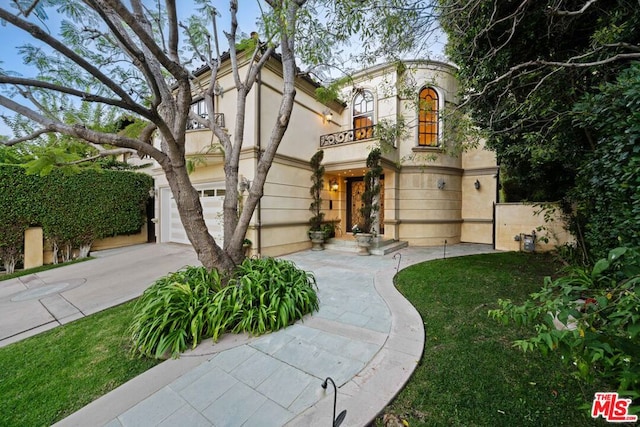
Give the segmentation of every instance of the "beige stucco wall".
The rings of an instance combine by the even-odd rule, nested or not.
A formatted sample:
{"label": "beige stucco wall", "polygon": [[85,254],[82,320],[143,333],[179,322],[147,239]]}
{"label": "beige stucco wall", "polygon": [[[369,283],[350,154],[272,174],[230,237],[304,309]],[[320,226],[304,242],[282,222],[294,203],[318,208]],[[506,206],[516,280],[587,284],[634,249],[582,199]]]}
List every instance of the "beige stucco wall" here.
{"label": "beige stucco wall", "polygon": [[[461,231],[461,242],[493,244],[493,206],[497,199],[497,167],[495,154],[485,149],[483,141],[477,147],[461,153],[462,166],[464,171],[461,184],[462,200],[462,215],[463,221]],[[480,186],[476,189],[476,181]]]}
{"label": "beige stucco wall", "polygon": [[[147,233],[147,226],[145,222],[139,233],[128,235],[115,236],[96,240],[91,247],[91,251],[111,249],[147,243],[148,234]],[[44,264],[51,264],[53,261],[53,254],[50,242],[45,241],[39,245],[42,249],[42,257]],[[73,257],[75,258],[78,252],[77,248],[73,248]],[[25,268],[30,268],[25,265]]]}
{"label": "beige stucco wall", "polygon": [[[417,147],[417,108],[414,96],[421,87],[430,86],[437,88],[443,107],[456,103],[457,83],[454,76],[455,68],[446,63],[407,62],[407,69],[398,77],[398,70],[392,65],[376,66],[357,74],[354,79],[355,87],[371,90],[374,95],[376,123],[385,120],[396,121],[401,114],[407,126],[407,132],[394,148],[384,151],[385,197],[385,239],[405,240],[414,245],[440,245],[446,240],[449,245],[460,241],[492,243],[492,206],[495,199],[495,158],[489,151],[477,150],[456,157],[447,155],[437,148]],[[319,148],[319,136],[352,128],[351,107],[352,87],[345,88],[343,95],[346,105],[330,104],[334,119],[324,123],[322,112],[328,108],[315,99],[313,85],[301,78],[297,83],[297,94],[290,122],[266,181],[260,206],[261,216],[254,214],[247,235],[254,243],[252,254],[257,253],[257,229],[261,229],[261,255],[278,255],[310,247],[308,236],[310,170],[307,162]],[[279,109],[282,93],[282,79],[277,63],[271,60],[262,71],[259,85],[254,86],[247,100],[247,114],[245,118],[244,146],[240,164],[240,174],[253,181],[258,152],[255,147],[267,145]],[[346,229],[346,178],[362,176],[368,152],[379,143],[375,138],[325,147],[324,163],[326,170],[323,208],[326,220],[339,220],[342,234]],[[226,126],[233,135],[236,100],[234,84],[230,73],[220,72],[219,77],[224,95],[216,97],[216,112],[225,113]],[[217,154],[201,156],[207,163],[199,165],[191,177],[194,183],[225,181],[221,156]],[[188,152],[203,153],[213,141],[209,130],[190,130],[186,135]],[[156,189],[167,187],[167,183],[162,171],[155,166]],[[399,92],[398,87],[405,84],[413,88],[414,95]],[[339,185],[338,191],[329,190],[330,179],[336,179]],[[157,197],[156,216],[161,222],[159,202]],[[445,182],[445,189],[437,189],[439,179]],[[473,185],[477,179],[482,185],[478,191]],[[160,236],[161,230],[158,226],[155,233]]]}
{"label": "beige stucco wall", "polygon": [[94,251],[123,247],[146,243],[148,238],[147,227],[146,222],[142,227],[139,233],[128,235],[120,235],[97,240],[91,245],[91,250]]}
{"label": "beige stucco wall", "polygon": [[[522,241],[516,241],[514,237],[523,234],[531,235],[534,230],[538,238],[536,241],[536,251],[544,251],[553,250],[556,246],[575,241],[568,232],[564,230],[562,221],[559,215],[553,215],[551,222],[545,222],[543,213],[535,214],[540,211],[540,207],[531,204],[511,203],[501,203],[496,205],[496,244],[495,246],[497,250],[513,251],[523,250]],[[547,238],[548,242],[543,241],[541,238]]]}
{"label": "beige stucco wall", "polygon": [[[443,244],[445,239],[449,243],[456,243],[460,241],[460,234],[462,219],[460,215],[462,202],[460,189],[461,183],[461,171],[454,168],[402,168],[399,179],[398,202],[399,240],[408,241],[410,245],[430,246]],[[438,188],[438,181],[444,182],[444,188]]]}

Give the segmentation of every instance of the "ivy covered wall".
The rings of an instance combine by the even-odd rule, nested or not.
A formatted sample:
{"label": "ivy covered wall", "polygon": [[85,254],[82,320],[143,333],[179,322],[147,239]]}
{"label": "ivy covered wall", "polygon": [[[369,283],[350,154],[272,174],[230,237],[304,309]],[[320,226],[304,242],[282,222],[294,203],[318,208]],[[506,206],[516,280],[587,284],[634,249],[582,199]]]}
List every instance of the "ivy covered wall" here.
{"label": "ivy covered wall", "polygon": [[27,175],[21,166],[0,165],[0,250],[0,256],[6,268],[11,261],[15,262],[22,252],[22,243],[24,232],[28,226],[42,226],[45,237],[54,245],[54,263],[60,250],[64,260],[69,257],[72,248],[81,248],[81,256],[87,254],[93,240],[116,235],[137,233],[145,222],[145,207],[153,181],[149,175],[125,171],[89,170],[67,176],[58,169],[45,176]]}

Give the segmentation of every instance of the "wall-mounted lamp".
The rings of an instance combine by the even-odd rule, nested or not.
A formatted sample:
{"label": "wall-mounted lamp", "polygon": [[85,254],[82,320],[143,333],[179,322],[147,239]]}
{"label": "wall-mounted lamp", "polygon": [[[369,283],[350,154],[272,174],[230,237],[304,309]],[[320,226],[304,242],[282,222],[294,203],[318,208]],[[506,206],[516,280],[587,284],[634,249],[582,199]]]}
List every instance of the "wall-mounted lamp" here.
{"label": "wall-mounted lamp", "polygon": [[443,190],[445,187],[446,182],[445,184],[444,178],[443,180],[442,178],[437,181],[437,188],[441,190]]}
{"label": "wall-mounted lamp", "polygon": [[329,110],[327,109],[322,112],[323,120],[323,124],[326,124],[332,121],[333,119],[333,113]]}
{"label": "wall-mounted lamp", "polygon": [[329,183],[330,189],[335,192],[337,192],[339,188],[339,185],[337,180],[336,179],[332,179]]}
{"label": "wall-mounted lamp", "polygon": [[251,183],[246,177],[242,176],[238,185],[239,190],[241,193],[248,190],[250,188],[251,184]]}
{"label": "wall-mounted lamp", "polygon": [[476,190],[479,190],[481,186],[480,181],[476,179],[475,183],[474,181],[474,186]]}
{"label": "wall-mounted lamp", "polygon": [[218,82],[215,82],[214,88],[213,91],[214,95],[218,96],[223,97],[224,93],[224,91],[222,87]]}

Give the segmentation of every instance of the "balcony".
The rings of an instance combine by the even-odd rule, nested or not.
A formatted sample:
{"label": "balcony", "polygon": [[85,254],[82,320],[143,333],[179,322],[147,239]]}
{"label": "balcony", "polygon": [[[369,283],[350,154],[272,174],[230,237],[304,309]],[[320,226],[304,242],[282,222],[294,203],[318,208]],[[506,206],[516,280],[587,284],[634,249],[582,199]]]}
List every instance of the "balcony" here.
{"label": "balcony", "polygon": [[[199,123],[199,122],[191,120],[187,122],[186,130],[206,129],[207,127]],[[224,113],[215,113],[214,118],[215,124],[224,129],[225,125]],[[208,118],[208,114],[200,114],[201,117],[206,119]]]}
{"label": "balcony", "polygon": [[320,136],[320,147],[327,147],[355,141],[370,139],[374,137],[375,126],[368,126],[360,128],[353,129]]}

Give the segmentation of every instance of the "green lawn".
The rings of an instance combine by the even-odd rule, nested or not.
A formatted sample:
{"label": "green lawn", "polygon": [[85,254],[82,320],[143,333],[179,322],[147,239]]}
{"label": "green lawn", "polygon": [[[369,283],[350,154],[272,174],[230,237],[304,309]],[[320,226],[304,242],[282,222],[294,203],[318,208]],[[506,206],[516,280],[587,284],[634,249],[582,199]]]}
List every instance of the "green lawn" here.
{"label": "green lawn", "polygon": [[133,301],[107,310],[24,340],[0,349],[0,426],[47,426],[69,415],[99,397],[157,364],[157,360],[142,359],[129,356],[126,331],[131,322]]}
{"label": "green lawn", "polygon": [[426,340],[423,358],[407,385],[384,411],[409,422],[409,426],[561,426],[605,425],[591,419],[587,411],[576,409],[585,402],[591,402],[596,386],[586,387],[573,378],[571,368],[562,364],[555,354],[545,358],[536,353],[525,354],[511,347],[513,340],[525,336],[528,332],[511,325],[505,326],[487,317],[487,311],[496,307],[497,298],[510,298],[516,302],[522,302],[530,293],[540,289],[544,275],[553,275],[556,266],[550,256],[519,253],[501,253],[431,261],[402,270],[396,280],[397,287],[417,309],[423,318],[426,332]]}

